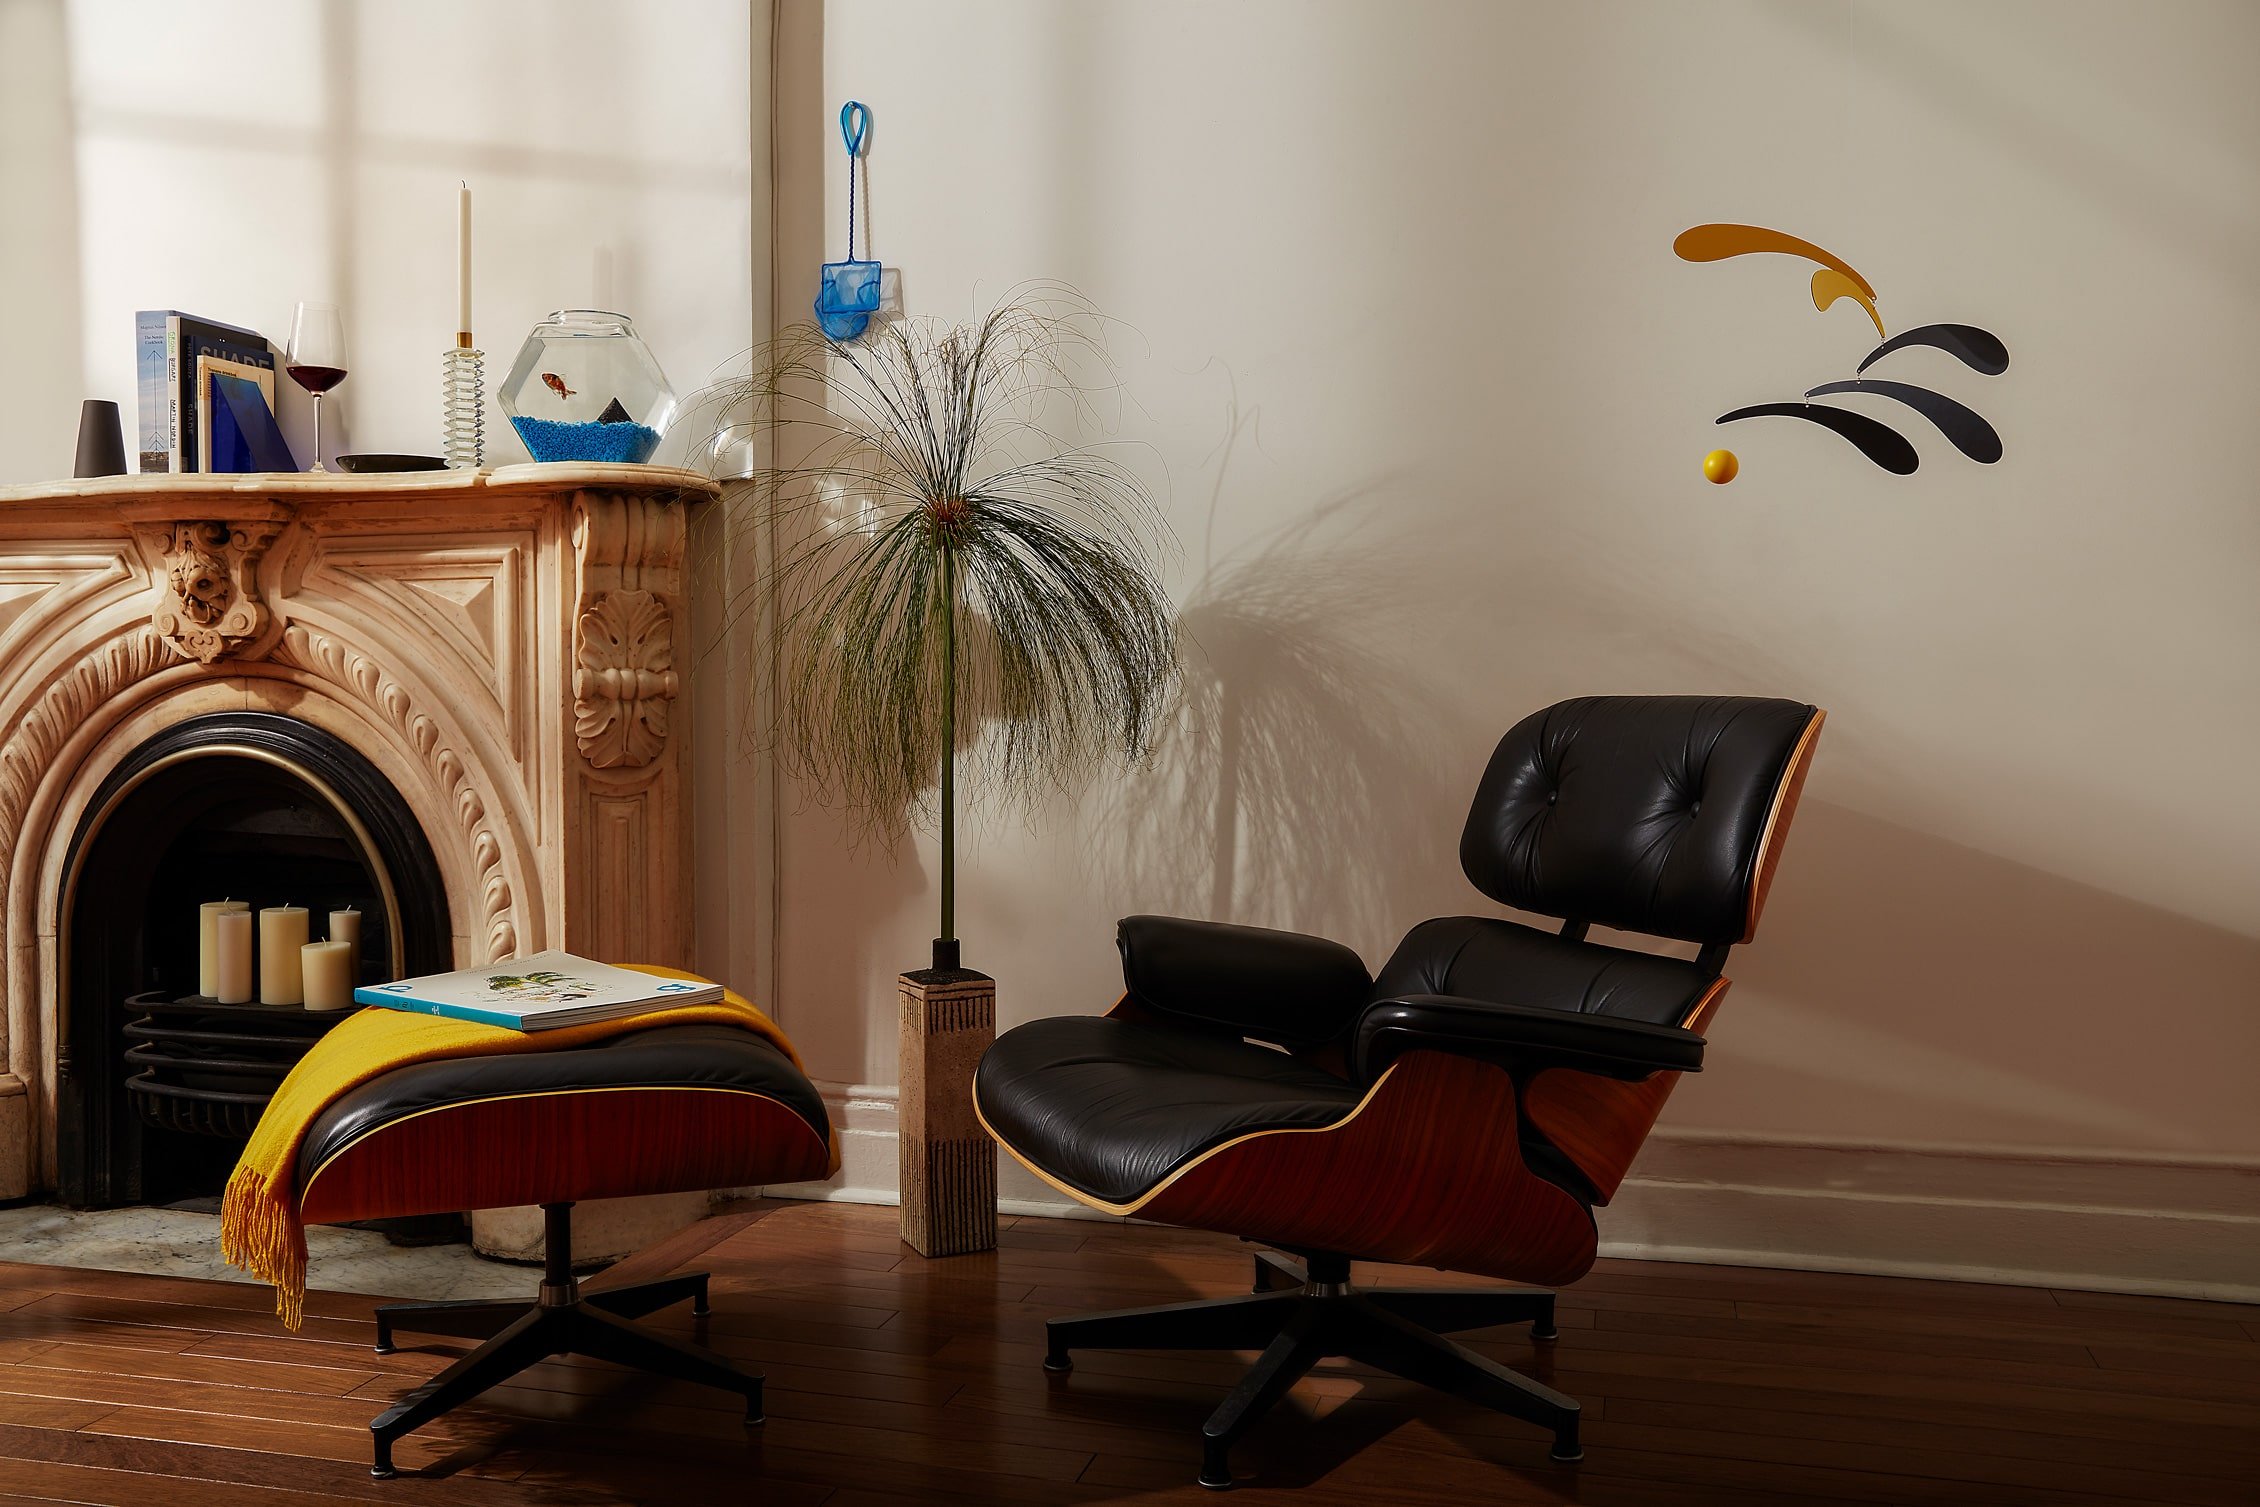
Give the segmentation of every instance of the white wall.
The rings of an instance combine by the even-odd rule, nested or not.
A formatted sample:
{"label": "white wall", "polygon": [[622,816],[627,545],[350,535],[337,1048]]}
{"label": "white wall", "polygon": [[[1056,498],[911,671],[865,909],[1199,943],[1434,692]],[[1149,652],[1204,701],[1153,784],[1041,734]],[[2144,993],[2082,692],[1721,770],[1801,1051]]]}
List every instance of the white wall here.
{"label": "white wall", "polygon": [[[631,313],[680,393],[702,385],[750,345],[753,244],[746,0],[685,0],[635,9],[585,0],[275,2],[271,1],[6,0],[6,68],[49,87],[0,90],[9,303],[31,306],[35,322],[76,321],[59,360],[45,371],[68,405],[0,406],[0,482],[67,476],[79,397],[118,399],[134,446],[134,311],[169,306],[256,328],[281,345],[298,299],[339,302],[352,358],[350,379],[327,402],[325,449],[438,452],[440,354],[453,343],[455,184],[467,178],[476,193],[475,327],[487,356],[489,464],[527,458],[491,397],[530,325],[553,309],[596,302]],[[295,449],[310,452],[309,401],[285,382],[285,429]],[[20,124],[54,120],[65,81],[61,155]],[[36,171],[53,178],[59,154],[66,174],[27,196],[16,189]],[[657,458],[678,456],[694,431],[685,424]],[[17,250],[19,236],[48,258],[44,264]]]}
{"label": "white wall", "polygon": [[[833,112],[850,95],[871,105],[870,247],[902,269],[911,312],[960,318],[1025,278],[1066,279],[1124,323],[1128,416],[1185,550],[1170,572],[1190,636],[1186,719],[1150,772],[987,831],[960,872],[966,960],[998,976],[1005,1019],[1106,1007],[1117,990],[1112,919],[1149,908],[1334,932],[1375,962],[1421,916],[1491,909],[1458,876],[1452,852],[1475,775],[1503,727],[1553,698],[1585,692],[1746,691],[1816,700],[1832,717],[1762,935],[1737,956],[1708,1071],[1684,1085],[1666,1117],[1673,1153],[1603,1228],[1625,1247],[1736,1249],[1821,1260],[1871,1226],[1915,1229],[1956,1200],[1984,1205],[2016,1250],[1956,1253],[1952,1219],[1893,1259],[1905,1267],[2041,1270],[2067,1237],[2018,1213],[2043,1164],[2102,1170],[2054,1203],[2172,1216],[2092,1268],[2118,1283],[2258,1283],[2260,813],[2248,772],[2260,733],[2260,427],[2260,97],[2249,86],[2260,15],[2243,4],[1391,4],[829,0],[788,9],[780,65],[807,81],[779,98],[782,305],[799,310],[846,211]],[[786,795],[780,1007],[814,1065],[872,1129],[870,1183],[883,1183],[895,970],[920,963],[933,926],[932,849],[844,854],[838,821]],[[1997,380],[1915,352],[1900,374],[1964,396],[2002,430],[2007,459],[1981,468],[1887,403],[1925,457],[1915,477],[1886,476],[1830,434],[1782,420],[1713,428],[1716,414],[1845,375],[1874,340],[1850,303],[1816,314],[1799,265],[1767,257],[1696,267],[1671,255],[1677,231],[1710,219],[1778,225],[1839,251],[1875,281],[1891,327],[1960,319],[2000,332],[2014,361]],[[1658,1227],[1664,1180],[1865,1199],[1842,1239],[1811,1199],[1698,1230]],[[1741,453],[1741,480],[1711,488],[1697,462],[1720,442]],[[1235,736],[1236,811],[1218,814],[1219,740]],[[2184,1206],[2156,1162],[2209,1167]]]}
{"label": "white wall", "polygon": [[[0,297],[8,306],[7,333],[0,336],[0,483],[70,474],[82,397],[108,395],[84,390],[75,316],[78,300],[71,106],[67,68],[67,30],[63,0],[0,0]],[[130,383],[123,418],[131,424]]]}

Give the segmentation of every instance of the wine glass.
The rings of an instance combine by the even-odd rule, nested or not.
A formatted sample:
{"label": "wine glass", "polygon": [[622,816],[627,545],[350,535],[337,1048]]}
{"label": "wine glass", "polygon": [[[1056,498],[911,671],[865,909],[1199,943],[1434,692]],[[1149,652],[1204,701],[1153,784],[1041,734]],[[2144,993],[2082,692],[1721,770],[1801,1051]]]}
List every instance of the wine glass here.
{"label": "wine glass", "polygon": [[321,413],[323,395],[346,379],[347,371],[346,349],[338,309],[334,304],[301,301],[296,305],[286,353],[287,375],[314,398],[316,430],[314,460],[310,472],[324,472],[327,468],[322,464]]}

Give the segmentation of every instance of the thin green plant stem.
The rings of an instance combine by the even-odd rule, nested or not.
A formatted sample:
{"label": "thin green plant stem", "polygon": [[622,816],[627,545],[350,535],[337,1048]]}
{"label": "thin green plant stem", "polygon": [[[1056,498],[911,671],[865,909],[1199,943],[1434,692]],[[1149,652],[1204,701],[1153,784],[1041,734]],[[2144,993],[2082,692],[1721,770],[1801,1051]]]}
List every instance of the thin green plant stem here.
{"label": "thin green plant stem", "polygon": [[946,542],[941,548],[942,595],[941,764],[939,782],[939,805],[941,942],[954,942],[955,870],[955,823],[956,637],[957,590],[954,551]]}

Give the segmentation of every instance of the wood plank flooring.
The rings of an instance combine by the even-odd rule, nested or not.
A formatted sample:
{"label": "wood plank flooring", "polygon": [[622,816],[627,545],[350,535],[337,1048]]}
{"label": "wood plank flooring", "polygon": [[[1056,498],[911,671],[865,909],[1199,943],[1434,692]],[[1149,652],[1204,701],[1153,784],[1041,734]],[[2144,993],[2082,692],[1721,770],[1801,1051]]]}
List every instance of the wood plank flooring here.
{"label": "wood plank flooring", "polygon": [[[741,1205],[616,1268],[598,1284],[704,1267],[716,1278],[706,1342],[766,1372],[768,1423],[748,1432],[731,1398],[582,1361],[550,1363],[403,1443],[400,1480],[368,1478],[368,1419],[448,1361],[463,1343],[407,1335],[398,1354],[372,1354],[371,1298],[314,1293],[301,1335],[281,1331],[263,1287],[0,1264],[0,1502],[308,1507],[337,1501],[462,1504],[744,1502],[780,1507],[1213,1501],[1195,1485],[1198,1427],[1245,1362],[1240,1356],[1083,1352],[1065,1379],[1040,1371],[1045,1316],[1245,1291],[1248,1249],[1224,1238],[1116,1224],[1008,1219],[996,1254],[927,1262],[897,1242],[893,1209],[765,1201]],[[1336,1362],[1321,1369],[1234,1454],[1246,1501],[1370,1507],[1578,1502],[1606,1507],[1805,1507],[1811,1503],[2090,1507],[2260,1504],[2260,1307],[1753,1269],[1608,1262],[1562,1296],[1559,1342],[1535,1347],[1518,1328],[1470,1337],[1476,1347],[1581,1399],[1587,1460],[1551,1465],[1540,1431]],[[1434,1273],[1360,1266],[1360,1282],[1456,1282]],[[687,1337],[694,1322],[679,1308],[650,1321]]]}

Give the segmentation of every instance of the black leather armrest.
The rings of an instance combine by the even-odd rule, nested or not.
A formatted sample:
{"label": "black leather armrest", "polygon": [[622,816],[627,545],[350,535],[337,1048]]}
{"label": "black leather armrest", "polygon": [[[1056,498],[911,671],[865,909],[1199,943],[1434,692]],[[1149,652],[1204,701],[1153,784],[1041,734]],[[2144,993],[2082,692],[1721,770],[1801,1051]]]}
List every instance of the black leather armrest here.
{"label": "black leather armrest", "polygon": [[1118,922],[1118,940],[1129,998],[1141,1008],[1289,1046],[1313,1046],[1338,1039],[1369,1000],[1373,982],[1359,956],[1348,947],[1321,938],[1275,930],[1159,916],[1131,916]]}
{"label": "black leather armrest", "polygon": [[1403,1052],[1426,1049],[1473,1057],[1512,1068],[1566,1067],[1621,1079],[1641,1079],[1660,1071],[1700,1071],[1705,1044],[1703,1036],[1680,1028],[1606,1016],[1440,995],[1408,995],[1372,1003],[1358,1019],[1352,1051],[1358,1080],[1369,1083]]}

